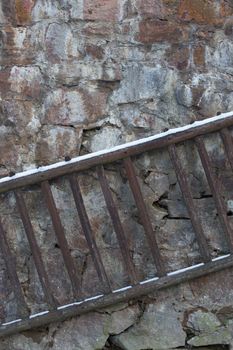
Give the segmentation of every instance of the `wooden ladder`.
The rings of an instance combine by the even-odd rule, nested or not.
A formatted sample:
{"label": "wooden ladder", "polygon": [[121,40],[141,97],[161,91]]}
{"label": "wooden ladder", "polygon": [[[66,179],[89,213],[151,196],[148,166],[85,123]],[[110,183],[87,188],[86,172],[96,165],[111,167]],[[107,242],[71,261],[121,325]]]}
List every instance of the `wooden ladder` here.
{"label": "wooden ladder", "polygon": [[[219,133],[221,137],[227,159],[233,171],[233,145],[230,129],[233,125],[233,113],[228,113],[201,121],[176,129],[172,129],[157,135],[153,136],[106,150],[82,156],[66,161],[20,173],[12,176],[0,179],[0,194],[14,193],[18,213],[22,222],[47,305],[47,309],[37,314],[30,315],[22,287],[16,270],[15,259],[7,241],[7,236],[0,217],[0,249],[3,256],[8,277],[18,305],[18,317],[13,320],[0,324],[0,336],[4,336],[47,324],[51,322],[64,320],[69,317],[82,314],[93,310],[146,295],[151,292],[172,286],[229,267],[233,265],[233,234],[227,214],[226,204],[219,190],[217,179],[213,171],[213,165],[205,144],[205,135],[212,133]],[[141,188],[136,173],[134,159],[137,155],[163,148],[167,149],[187,208],[188,214],[194,229],[202,261],[196,265],[186,267],[181,270],[170,272],[166,270],[161,254],[155,231],[152,226]],[[125,272],[128,277],[128,285],[117,290],[113,290],[87,213],[79,183],[79,173],[90,169],[95,171],[118,242]],[[60,305],[54,296],[49,277],[37,241],[37,235],[31,222],[29,210],[26,206],[23,190],[35,184],[39,185],[50,216],[61,252],[67,274],[72,286],[73,298],[68,305]],[[155,267],[155,277],[141,281],[138,278],[132,258],[126,233],[121,221],[116,204],[106,176],[105,165],[111,163],[120,162],[122,163],[135,203]],[[190,140],[195,144],[211,191],[226,244],[228,248],[227,254],[212,259],[204,232],[197,213],[187,174],[177,151],[177,145]],[[75,265],[51,188],[51,181],[55,181],[63,176],[69,184],[85,238],[102,288],[101,294],[83,295],[81,291],[81,281],[76,269]]]}

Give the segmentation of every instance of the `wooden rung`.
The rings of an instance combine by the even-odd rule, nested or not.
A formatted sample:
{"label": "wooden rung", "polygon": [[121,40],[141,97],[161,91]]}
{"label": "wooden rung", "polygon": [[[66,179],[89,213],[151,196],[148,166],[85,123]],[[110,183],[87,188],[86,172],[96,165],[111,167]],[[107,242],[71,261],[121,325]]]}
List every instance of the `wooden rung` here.
{"label": "wooden rung", "polygon": [[58,211],[54,200],[50,185],[48,181],[45,181],[41,183],[42,194],[43,193],[47,207],[49,211],[52,221],[54,229],[61,251],[63,258],[71,283],[75,299],[76,298],[80,297],[81,293],[81,284],[80,279],[77,275],[77,271],[72,257],[69,249],[68,244]]}
{"label": "wooden rung", "polygon": [[191,268],[186,270],[184,269],[177,273],[169,276],[165,276],[161,278],[148,280],[147,283],[141,283],[131,288],[123,288],[122,291],[103,296],[86,301],[78,305],[72,305],[66,308],[47,313],[39,317],[36,317],[32,319],[19,322],[6,326],[0,326],[0,338],[11,335],[18,332],[22,332],[33,328],[44,326],[53,322],[59,322],[91,312],[121,303],[127,303],[131,300],[137,300],[142,298],[147,295],[154,294],[166,289],[176,286],[182,283],[188,283],[189,281],[196,280],[201,277],[203,283],[203,277],[208,275],[213,274],[213,281],[216,277],[216,272],[226,269],[232,268],[233,264],[233,255],[221,259],[204,264],[200,264],[196,266],[192,266]]}
{"label": "wooden rung", "polygon": [[16,269],[15,260],[12,254],[6,238],[6,237],[2,224],[1,219],[0,222],[0,249],[2,253],[6,266],[7,271],[11,284],[17,303],[19,310],[19,316],[22,318],[26,317],[29,314],[27,305],[25,301],[20,283],[17,273]]}
{"label": "wooden rung", "polygon": [[100,253],[98,249],[92,229],[90,223],[84,204],[82,195],[80,187],[76,176],[77,175],[73,174],[69,176],[69,180],[73,195],[76,206],[79,216],[82,227],[93,261],[100,281],[103,286],[103,290],[107,293],[111,292],[111,288],[109,280],[104,267]]}
{"label": "wooden rung", "polygon": [[232,170],[233,170],[233,144],[232,137],[228,129],[226,128],[225,128],[221,130],[220,133],[224,146],[227,156],[229,162]]}
{"label": "wooden rung", "polygon": [[88,157],[85,155],[72,160],[72,162],[58,163],[53,166],[44,167],[29,174],[26,171],[9,180],[8,178],[4,181],[0,181],[0,193],[6,192],[17,188],[26,186],[55,178],[61,176],[85,170],[92,167],[102,164],[111,163],[124,158],[137,155],[151,150],[160,149],[169,145],[186,141],[187,140],[194,139],[196,136],[217,131],[225,127],[233,126],[233,114],[223,118],[219,116],[216,118],[209,118],[204,121],[199,121],[191,125],[176,129],[172,129],[168,132],[163,133],[148,137],[137,142],[128,143],[119,147],[118,146],[108,151],[105,150],[88,155]]}
{"label": "wooden rung", "polygon": [[141,190],[131,158],[126,158],[123,162],[126,172],[130,187],[133,194],[138,211],[138,214],[143,225],[148,242],[153,258],[157,271],[158,276],[162,276],[166,274],[166,273],[162,259],[156,239],[155,235],[146,207]]}
{"label": "wooden rung", "polygon": [[196,210],[192,196],[186,173],[184,169],[181,164],[176,147],[175,145],[170,145],[168,148],[169,153],[179,184],[182,193],[189,215],[191,221],[193,226],[198,243],[202,258],[206,262],[210,261],[211,259],[206,239],[199,219],[196,213]]}
{"label": "wooden rung", "polygon": [[56,300],[53,296],[50,285],[49,280],[42,258],[39,247],[36,240],[34,232],[28,212],[26,206],[22,193],[19,190],[14,192],[16,200],[17,207],[22,221],[32,254],[35,265],[40,281],[46,300],[48,304],[51,309],[56,308],[57,304]]}
{"label": "wooden rung", "polygon": [[123,227],[121,223],[120,218],[109,187],[105,174],[104,169],[102,165],[97,167],[97,172],[100,183],[102,189],[106,204],[108,210],[111,218],[114,229],[116,233],[120,248],[122,254],[125,267],[131,282],[133,284],[137,283],[137,278],[135,270],[130,253],[126,236]]}
{"label": "wooden rung", "polygon": [[204,142],[203,138],[204,137],[200,136],[194,139],[197,147],[202,164],[204,169],[209,186],[213,196],[218,214],[219,219],[223,229],[230,252],[233,252],[233,237],[232,232],[227,216],[227,209],[225,204],[221,196],[221,193],[218,193],[219,187],[221,187],[219,181],[215,178],[210,158],[207,152]]}

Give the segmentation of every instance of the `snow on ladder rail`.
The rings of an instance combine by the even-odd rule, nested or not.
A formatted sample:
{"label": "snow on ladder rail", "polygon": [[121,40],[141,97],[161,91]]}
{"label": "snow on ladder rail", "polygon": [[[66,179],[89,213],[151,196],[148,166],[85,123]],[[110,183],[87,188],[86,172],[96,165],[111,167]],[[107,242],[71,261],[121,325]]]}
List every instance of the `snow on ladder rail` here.
{"label": "snow on ladder rail", "polygon": [[[177,280],[175,278],[171,279],[169,284],[168,276],[175,276],[182,281],[184,280],[188,280],[205,275],[209,273],[208,269],[211,265],[211,272],[217,272],[223,268],[227,268],[233,266],[233,255],[227,254],[212,259],[208,264],[207,262],[208,268],[204,269],[206,264],[202,263],[194,265],[181,269],[167,273],[167,277],[154,277],[140,282],[138,287],[142,289],[137,292],[138,296],[142,296],[147,292],[168,287],[177,284]],[[102,308],[106,306],[111,305],[111,301],[109,301],[109,295],[100,294],[89,298],[60,306],[54,311],[46,310],[29,316],[29,319],[33,323],[35,320],[38,327],[38,320],[42,319],[40,325],[44,325],[50,322],[59,320],[59,313],[68,311],[67,316],[68,317],[74,316],[76,314],[82,314],[95,309],[97,307]],[[24,331],[31,328],[25,319],[18,319],[0,324],[0,336],[12,334],[19,330]],[[128,300],[129,297],[134,297],[137,295],[133,291],[133,286],[127,286],[120,289],[113,290],[113,292],[118,294],[117,302]],[[90,308],[85,308],[78,310],[77,308],[82,305],[88,304],[92,303]],[[92,302],[96,301],[97,299],[100,303],[95,307]],[[196,276],[192,276],[189,271],[196,272]],[[143,291],[142,286],[146,285],[147,289]],[[217,261],[221,261],[221,265],[216,264]],[[128,295],[129,289],[132,292]],[[14,325],[14,329],[12,330],[12,325]]]}
{"label": "snow on ladder rail", "polygon": [[[0,325],[0,336],[4,336],[64,319],[100,308],[143,296],[155,291],[233,266],[233,238],[231,230],[226,230],[224,237],[228,248],[225,255],[214,257],[207,244],[206,239],[199,220],[198,213],[194,213],[194,204],[186,173],[176,151],[176,144],[189,140],[197,141],[200,137],[201,150],[205,158],[205,171],[211,175],[211,182],[214,193],[215,204],[220,206],[223,226],[222,231],[228,225],[225,204],[219,197],[217,182],[210,168],[210,163],[202,143],[202,138],[212,132],[219,132],[223,140],[226,157],[232,162],[231,149],[233,145],[229,129],[233,124],[233,111],[188,125],[109,149],[74,158],[67,162],[60,162],[47,166],[22,172],[10,177],[0,178],[0,193],[8,192],[14,190],[18,210],[24,227],[34,261],[35,268],[40,278],[48,308],[35,314],[29,315],[26,302],[18,280],[18,274],[14,260],[10,258],[11,254],[6,233],[0,221],[0,247],[19,310],[15,320],[3,321]],[[139,183],[136,176],[133,156],[164,147],[168,149],[176,175],[182,188],[182,192],[190,217],[200,252],[200,262],[195,265],[185,267],[175,271],[167,271],[166,266],[160,253],[160,249]],[[40,189],[47,207],[62,254],[61,254],[70,284],[73,286],[73,298],[64,305],[60,305],[54,296],[50,287],[50,281],[45,270],[39,245],[36,242],[36,236],[26,204],[24,200],[24,193],[18,188],[29,186],[33,184],[40,184]],[[111,280],[108,275],[106,266],[102,260],[94,232],[91,226],[79,186],[78,173],[94,166],[100,186],[103,193],[103,199],[108,209],[108,214],[117,235],[121,261],[128,284],[124,285],[120,281],[115,281],[118,288],[113,288]],[[104,167],[106,163],[113,163],[122,159],[122,165],[125,169],[126,176],[135,206],[140,212],[140,220],[153,257],[154,277],[146,279],[141,281],[138,277],[131,254],[127,232],[123,231],[120,216],[117,211],[105,171]],[[66,236],[51,188],[50,180],[69,174],[68,180],[76,203],[77,213],[80,219],[90,255],[93,261],[102,290],[93,290],[92,295],[83,295],[80,282]]]}

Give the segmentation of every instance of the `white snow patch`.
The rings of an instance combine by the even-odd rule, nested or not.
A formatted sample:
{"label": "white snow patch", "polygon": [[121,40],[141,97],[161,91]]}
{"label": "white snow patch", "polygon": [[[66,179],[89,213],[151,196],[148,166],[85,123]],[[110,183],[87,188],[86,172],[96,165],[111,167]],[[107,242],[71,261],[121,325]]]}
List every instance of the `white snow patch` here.
{"label": "white snow patch", "polygon": [[66,308],[74,306],[79,305],[86,302],[93,300],[95,300],[104,296],[103,294],[95,296],[88,298],[87,298],[81,301],[79,301],[72,303],[64,305],[57,307],[57,310],[61,310]]}
{"label": "white snow patch", "polygon": [[33,314],[29,316],[30,319],[44,315],[49,313],[49,311],[45,311],[35,314]]}
{"label": "white snow patch", "polygon": [[5,323],[3,323],[2,326],[10,325],[18,322],[22,321],[22,319],[18,319]]}
{"label": "white snow patch", "polygon": [[83,301],[78,301],[80,302],[76,302],[69,304],[64,305],[56,308],[58,309],[56,310],[60,310],[70,307],[82,304],[83,303],[85,302]]}
{"label": "white snow patch", "polygon": [[223,259],[224,259],[231,256],[231,254],[227,254],[227,255],[220,256],[212,259],[213,262],[216,261]]}
{"label": "white snow patch", "polygon": [[148,283],[153,282],[159,279],[159,277],[153,277],[155,278],[148,279],[140,282],[141,285]]}
{"label": "white snow patch", "polygon": [[104,296],[102,293],[101,295],[94,296],[94,297],[87,298],[83,301],[85,302],[93,300],[100,298]]}
{"label": "white snow patch", "polygon": [[[82,304],[83,303],[103,297],[105,296],[103,294],[92,297],[88,298],[84,300],[65,305],[58,307],[57,306],[57,310],[61,310],[70,307]],[[205,265],[204,263],[200,263],[195,265],[194,265],[181,269],[168,273],[167,272],[167,276],[174,276],[186,271],[192,270]],[[153,282],[160,279],[160,277],[155,277],[150,279],[142,281],[138,284],[142,285],[148,283]],[[231,256],[231,254],[226,254],[228,255],[223,255],[212,259],[212,262],[225,259]],[[133,288],[132,287],[131,285],[112,291],[112,293],[124,292],[123,291]],[[44,315],[50,313],[47,310],[42,312],[29,316],[30,319]],[[1,326],[5,326],[13,324],[22,321],[22,319],[17,319],[6,323],[2,323]]]}
{"label": "white snow patch", "polygon": [[133,287],[131,286],[127,286],[120,289],[114,290],[113,289],[113,293],[116,293],[124,291],[129,289]]}
{"label": "white snow patch", "polygon": [[167,272],[167,276],[171,276],[179,274],[186,271],[192,270],[199,267],[204,266],[204,263],[202,263],[194,265],[181,269],[168,273]]}

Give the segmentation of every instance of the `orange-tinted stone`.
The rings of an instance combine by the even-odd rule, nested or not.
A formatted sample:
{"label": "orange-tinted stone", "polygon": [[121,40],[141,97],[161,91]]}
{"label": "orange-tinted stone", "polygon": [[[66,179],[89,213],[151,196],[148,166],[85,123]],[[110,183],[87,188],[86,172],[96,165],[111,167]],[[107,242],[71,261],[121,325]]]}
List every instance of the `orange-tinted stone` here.
{"label": "orange-tinted stone", "polygon": [[69,90],[58,89],[49,94],[48,95],[45,101],[44,106],[45,113],[43,118],[43,122],[47,124],[60,125],[81,125],[84,123],[93,123],[106,114],[106,108],[107,100],[109,92],[106,90],[87,90],[78,88],[80,89],[67,89]]}
{"label": "orange-tinted stone", "polygon": [[214,24],[212,25],[218,24],[222,22],[222,20],[218,13],[217,8],[214,7],[213,1],[207,0],[181,0],[178,12],[178,16],[181,20],[188,21],[193,21],[200,24]]}
{"label": "orange-tinted stone", "polygon": [[104,49],[99,46],[88,44],[90,45],[86,45],[85,50],[86,54],[93,58],[94,59],[102,59],[104,55]]}
{"label": "orange-tinted stone", "polygon": [[210,30],[209,26],[202,26],[200,27],[199,27],[195,33],[195,39],[200,40],[203,42],[204,41],[206,42],[212,40],[214,36],[214,30]]}
{"label": "orange-tinted stone", "polygon": [[45,125],[41,130],[39,139],[36,145],[35,156],[36,163],[40,165],[45,165],[54,162],[58,160],[64,159],[65,155],[70,155],[70,157],[73,157],[79,153],[79,149],[81,144],[81,140],[82,130],[79,128],[68,128],[60,126],[53,126]]}
{"label": "orange-tinted stone", "polygon": [[1,70],[0,73],[0,91],[1,97],[4,97],[4,94],[5,96],[10,87],[9,76],[10,78],[10,70],[8,69],[4,70]]}
{"label": "orange-tinted stone", "polygon": [[194,64],[197,66],[204,66],[205,64],[205,47],[201,46],[198,46],[194,48],[193,56]]}
{"label": "orange-tinted stone", "polygon": [[0,65],[27,65],[32,64],[34,58],[36,54],[36,51],[34,46],[30,44],[30,40],[25,27],[14,27],[8,24],[0,30],[0,42],[1,48]]}
{"label": "orange-tinted stone", "polygon": [[[163,18],[167,19],[176,18],[177,13],[179,5],[179,0],[162,0],[162,10]],[[140,0],[142,1],[144,0]]]}
{"label": "orange-tinted stone", "polygon": [[204,92],[204,88],[201,86],[195,86],[197,87],[192,87],[193,104],[195,106],[199,106],[199,103],[202,96]]}
{"label": "orange-tinted stone", "polygon": [[119,7],[118,0],[84,0],[84,19],[89,20],[97,20],[112,21],[116,21],[118,18]]}
{"label": "orange-tinted stone", "polygon": [[185,70],[188,68],[189,64],[190,51],[188,47],[179,47],[176,45],[177,46],[172,46],[167,52],[167,56],[169,64],[174,67],[175,67],[179,70]]}
{"label": "orange-tinted stone", "polygon": [[44,87],[43,83],[43,79],[39,67],[28,66],[24,67],[25,66],[15,66],[11,68],[10,75],[8,81],[10,84],[10,91],[7,92],[10,93],[14,96],[17,96],[23,99],[31,99],[29,98],[37,99],[41,99],[42,93]]}
{"label": "orange-tinted stone", "polygon": [[165,12],[164,6],[163,5],[162,0],[148,0],[140,1],[142,0],[137,0],[137,2],[136,2],[139,14],[145,18],[164,18]]}
{"label": "orange-tinted stone", "polygon": [[157,42],[161,42],[166,41],[174,43],[183,42],[188,40],[188,31],[186,27],[180,26],[176,23],[172,23],[167,21],[153,20],[142,20],[139,25],[139,32],[136,36],[136,40],[146,44],[151,44]]}
{"label": "orange-tinted stone", "polygon": [[168,19],[176,17],[179,5],[179,0],[137,0],[136,3],[139,15],[143,18],[151,18]]}
{"label": "orange-tinted stone", "polygon": [[223,1],[221,1],[220,10],[220,14],[224,19],[224,17],[228,17],[233,15],[233,2],[228,0],[228,1],[221,0]]}
{"label": "orange-tinted stone", "polygon": [[114,25],[113,23],[108,22],[90,22],[86,24],[83,29],[83,34],[87,36],[97,35],[106,37],[110,38],[114,31],[115,30]]}
{"label": "orange-tinted stone", "polygon": [[34,5],[35,0],[15,0],[15,12],[16,16],[17,24],[26,24],[30,22],[31,20],[31,11]]}

